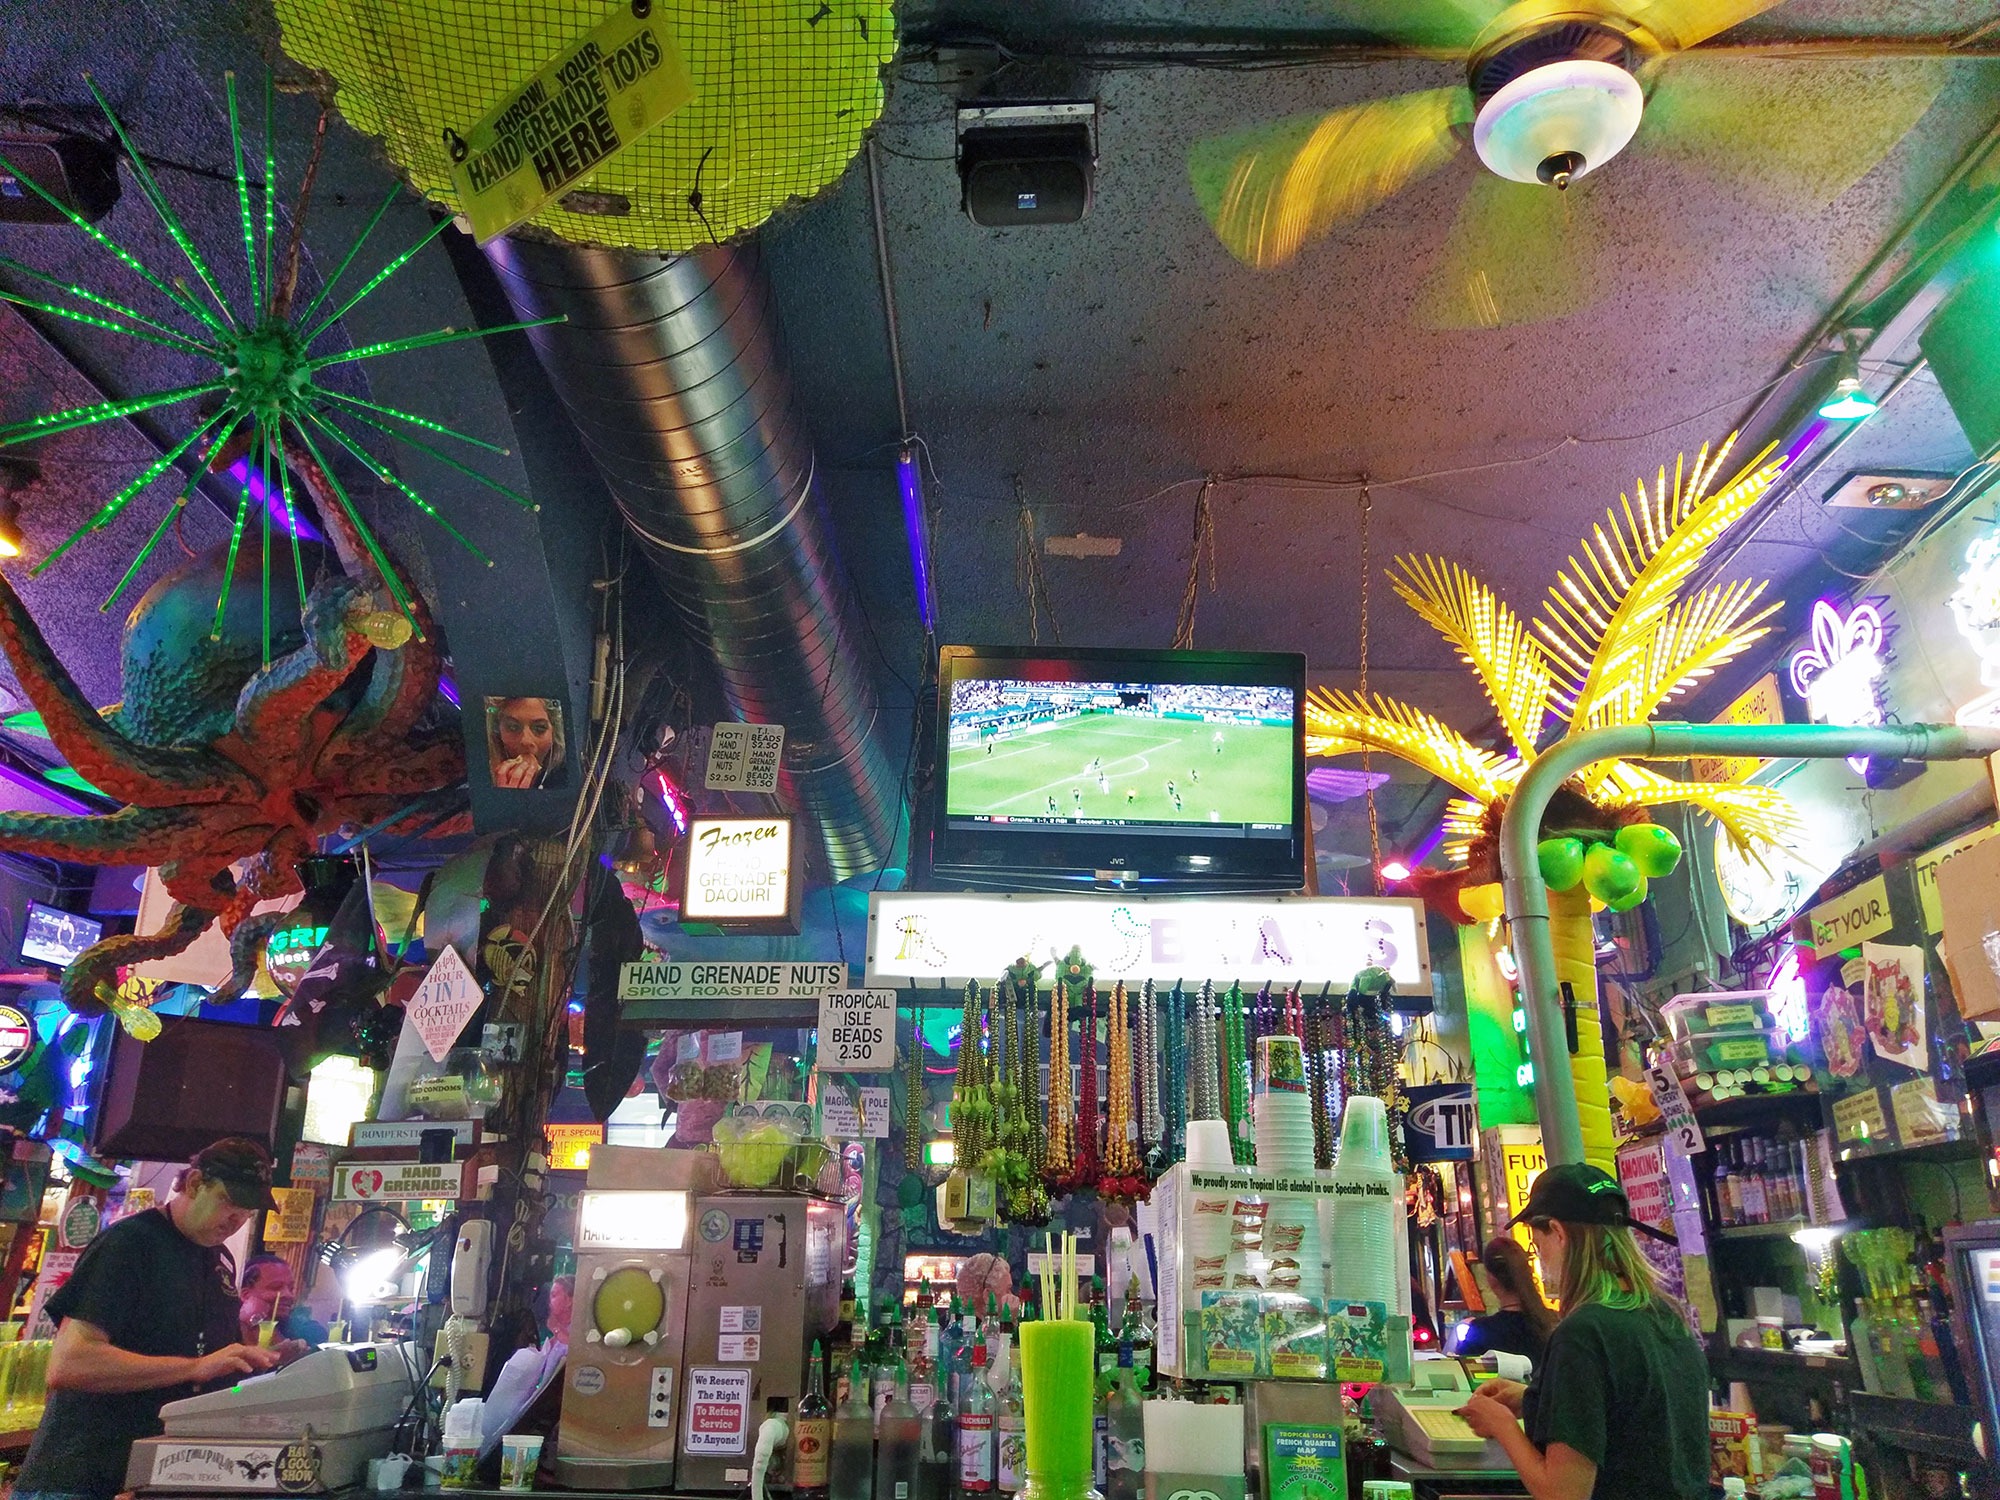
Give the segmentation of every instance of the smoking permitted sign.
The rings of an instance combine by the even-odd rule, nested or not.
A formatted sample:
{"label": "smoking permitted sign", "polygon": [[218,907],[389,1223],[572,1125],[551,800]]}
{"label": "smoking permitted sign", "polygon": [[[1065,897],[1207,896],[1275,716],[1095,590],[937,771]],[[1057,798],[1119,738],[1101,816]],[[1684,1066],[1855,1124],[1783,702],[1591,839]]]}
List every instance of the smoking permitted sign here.
{"label": "smoking permitted sign", "polygon": [[533,78],[498,102],[463,138],[450,137],[453,183],[478,243],[486,244],[582,181],[693,97],[693,83],[662,16],[634,16],[631,7],[623,6],[541,69]]}
{"label": "smoking permitted sign", "polygon": [[895,1067],[895,1027],[896,991],[887,989],[835,990],[820,998],[817,1068],[831,1072],[889,1071]]}

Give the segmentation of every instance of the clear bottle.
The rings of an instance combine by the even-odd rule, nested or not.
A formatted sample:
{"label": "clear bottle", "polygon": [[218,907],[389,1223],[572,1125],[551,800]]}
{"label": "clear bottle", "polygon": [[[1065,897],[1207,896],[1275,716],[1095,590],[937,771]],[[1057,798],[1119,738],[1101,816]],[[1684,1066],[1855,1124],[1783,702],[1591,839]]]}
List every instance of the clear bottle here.
{"label": "clear bottle", "polygon": [[1115,1381],[1105,1403],[1105,1472],[1103,1478],[1104,1500],[1138,1500],[1144,1489],[1145,1452],[1142,1398],[1135,1381],[1134,1351],[1129,1341],[1119,1340]]}
{"label": "clear bottle", "polygon": [[1019,1492],[1024,1485],[1026,1471],[1024,1398],[1018,1358],[1010,1358],[1004,1387],[996,1399],[994,1432],[995,1436],[995,1488],[1000,1494],[1009,1495]]}
{"label": "clear bottle", "polygon": [[940,1333],[937,1356],[941,1397],[953,1413],[957,1410],[966,1359],[966,1348],[964,1322],[957,1298],[953,1297]]}
{"label": "clear bottle", "polygon": [[921,1419],[909,1399],[908,1382],[898,1359],[898,1379],[878,1417],[874,1477],[874,1500],[920,1500]]}
{"label": "clear bottle", "polygon": [[877,1414],[877,1434],[879,1442],[881,1427],[880,1418],[899,1386],[904,1387],[906,1401],[908,1374],[902,1352],[899,1312],[899,1308],[881,1332],[871,1383],[871,1403]]}
{"label": "clear bottle", "polygon": [[832,1437],[831,1411],[825,1394],[820,1347],[815,1340],[808,1369],[807,1388],[797,1407],[791,1442],[791,1481],[793,1500],[828,1500],[830,1452]]}
{"label": "clear bottle", "polygon": [[955,1486],[957,1457],[956,1426],[954,1413],[940,1396],[919,1412],[919,1449],[918,1500],[952,1500]]}
{"label": "clear bottle", "polygon": [[875,1415],[868,1401],[868,1375],[859,1351],[852,1356],[847,1394],[841,1402],[834,1419],[829,1464],[829,1500],[872,1500]]}
{"label": "clear bottle", "polygon": [[995,1400],[985,1378],[987,1363],[985,1346],[981,1344],[973,1347],[971,1371],[963,1384],[961,1401],[956,1413],[958,1457],[957,1474],[959,1493],[969,1496],[988,1496],[995,1487]]}
{"label": "clear bottle", "polygon": [[939,1368],[940,1335],[935,1305],[925,1307],[922,1318],[913,1322],[908,1360],[911,1402],[921,1416],[936,1403],[944,1374]]}

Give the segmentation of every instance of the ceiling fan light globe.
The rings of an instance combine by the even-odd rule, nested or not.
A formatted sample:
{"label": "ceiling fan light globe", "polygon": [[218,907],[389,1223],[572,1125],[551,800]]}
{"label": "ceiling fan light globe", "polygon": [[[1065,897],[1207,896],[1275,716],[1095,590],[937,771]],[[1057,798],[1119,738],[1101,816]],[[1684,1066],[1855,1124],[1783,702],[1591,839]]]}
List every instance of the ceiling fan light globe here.
{"label": "ceiling fan light globe", "polygon": [[1555,174],[1543,172],[1545,162],[1569,154],[1581,162],[1561,175],[1565,185],[1609,161],[1633,139],[1643,112],[1643,91],[1634,75],[1613,63],[1573,58],[1537,67],[1509,81],[1480,107],[1473,126],[1474,149],[1487,168],[1503,178],[1533,184],[1549,182]]}

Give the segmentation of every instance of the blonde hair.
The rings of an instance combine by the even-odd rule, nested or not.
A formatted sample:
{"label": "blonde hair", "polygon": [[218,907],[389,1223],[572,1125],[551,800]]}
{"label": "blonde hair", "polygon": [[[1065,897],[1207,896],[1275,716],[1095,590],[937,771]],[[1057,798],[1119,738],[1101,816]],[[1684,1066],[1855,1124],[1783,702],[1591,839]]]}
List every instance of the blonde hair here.
{"label": "blonde hair", "polygon": [[563,766],[566,756],[566,742],[560,700],[546,697],[508,695],[487,698],[485,702],[485,717],[489,763],[496,766],[510,757],[501,740],[499,721],[502,712],[508,703],[537,703],[549,717],[551,725],[551,742],[547,760],[540,766],[538,775],[549,779]]}
{"label": "blonde hair", "polygon": [[1655,1312],[1679,1322],[1672,1306],[1660,1292],[1652,1269],[1641,1252],[1629,1227],[1561,1221],[1565,1236],[1558,1298],[1564,1319],[1583,1306],[1595,1304],[1618,1310]]}

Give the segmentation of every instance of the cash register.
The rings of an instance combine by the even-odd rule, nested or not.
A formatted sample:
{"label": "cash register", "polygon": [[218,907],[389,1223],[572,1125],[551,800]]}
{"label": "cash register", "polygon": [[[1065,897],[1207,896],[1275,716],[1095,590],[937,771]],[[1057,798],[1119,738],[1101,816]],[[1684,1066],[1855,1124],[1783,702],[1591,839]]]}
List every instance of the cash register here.
{"label": "cash register", "polygon": [[167,1404],[160,1410],[165,1434],[133,1443],[126,1481],[127,1488],[142,1494],[235,1493],[276,1495],[341,1490],[362,1482],[368,1461],[389,1454],[399,1421],[415,1400],[419,1377],[403,1342],[327,1345],[275,1371],[243,1380],[232,1386]]}
{"label": "cash register", "polygon": [[1480,1438],[1457,1412],[1472,1394],[1472,1383],[1459,1359],[1447,1356],[1419,1356],[1413,1361],[1411,1381],[1374,1385],[1368,1398],[1390,1448],[1405,1453],[1427,1468],[1441,1470],[1510,1470],[1514,1467],[1499,1443]]}

